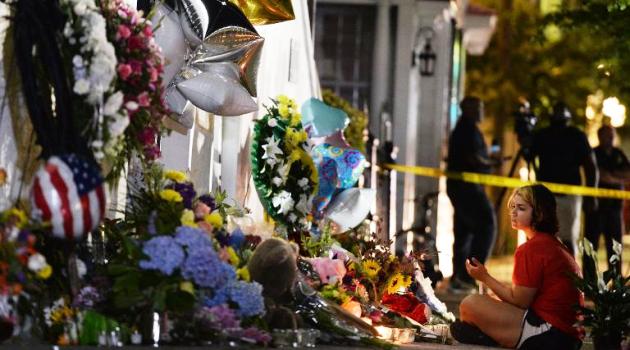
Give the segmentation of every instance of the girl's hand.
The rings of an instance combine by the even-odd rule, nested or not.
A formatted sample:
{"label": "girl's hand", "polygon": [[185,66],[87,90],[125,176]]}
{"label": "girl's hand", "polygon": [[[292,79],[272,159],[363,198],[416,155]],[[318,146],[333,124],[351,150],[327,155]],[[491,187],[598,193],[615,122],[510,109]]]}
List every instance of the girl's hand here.
{"label": "girl's hand", "polygon": [[471,259],[466,259],[466,267],[468,274],[476,280],[483,282],[488,275],[488,273],[484,265],[477,260],[477,259],[473,257],[471,262]]}

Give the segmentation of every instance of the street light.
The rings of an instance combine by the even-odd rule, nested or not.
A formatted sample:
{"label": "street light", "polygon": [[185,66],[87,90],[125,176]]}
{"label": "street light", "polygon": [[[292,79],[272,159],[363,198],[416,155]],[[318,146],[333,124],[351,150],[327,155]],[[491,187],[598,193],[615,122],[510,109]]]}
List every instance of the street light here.
{"label": "street light", "polygon": [[424,44],[422,50],[416,54],[417,50],[414,50],[414,58],[413,63],[416,64],[416,55],[419,63],[419,70],[421,76],[433,76],[435,72],[435,68],[436,54],[433,50],[431,45],[432,39],[435,33],[431,27],[421,27],[418,31],[416,35],[416,48],[418,47],[418,43],[422,37],[424,40]]}

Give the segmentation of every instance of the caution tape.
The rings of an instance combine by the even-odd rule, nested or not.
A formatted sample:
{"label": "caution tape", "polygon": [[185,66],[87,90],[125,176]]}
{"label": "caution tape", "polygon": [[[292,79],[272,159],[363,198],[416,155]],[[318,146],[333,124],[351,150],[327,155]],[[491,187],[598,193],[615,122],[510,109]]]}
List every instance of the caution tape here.
{"label": "caution tape", "polygon": [[445,171],[437,168],[391,164],[384,164],[384,167],[393,170],[403,173],[409,173],[421,176],[432,177],[438,178],[443,176],[451,179],[484,185],[513,188],[529,185],[536,183],[545,185],[551,191],[558,194],[577,195],[621,199],[630,199],[630,191],[619,190],[572,185],[546,182],[530,181],[526,181],[515,178],[486,174],[467,172],[455,172]]}

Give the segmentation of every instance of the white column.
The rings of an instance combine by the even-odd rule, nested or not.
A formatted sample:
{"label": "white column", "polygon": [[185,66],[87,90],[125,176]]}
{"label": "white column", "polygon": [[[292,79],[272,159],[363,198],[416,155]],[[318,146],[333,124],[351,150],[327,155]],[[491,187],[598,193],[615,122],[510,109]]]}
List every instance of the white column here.
{"label": "white column", "polygon": [[[415,1],[402,0],[398,4],[398,14],[396,40],[396,55],[394,64],[395,70],[395,84],[393,88],[393,136],[394,144],[398,149],[398,163],[406,163],[408,155],[415,153],[415,144],[421,141],[407,134],[411,128],[409,124],[416,121],[408,115],[410,111],[409,105],[411,77],[414,72],[411,66],[411,59],[415,33]],[[409,192],[405,190],[405,184],[414,180],[412,176],[397,174],[396,179],[396,217],[395,222],[390,222],[390,235],[407,226],[403,221],[404,204],[410,200],[413,202],[413,191]]]}
{"label": "white column", "polygon": [[390,5],[389,0],[378,0],[375,32],[374,53],[372,83],[371,103],[370,118],[368,126],[371,133],[379,138],[381,125],[380,115],[383,105],[388,100],[389,84],[389,68],[390,64],[389,55],[390,46],[389,39],[390,31],[389,33],[390,23],[389,19]]}

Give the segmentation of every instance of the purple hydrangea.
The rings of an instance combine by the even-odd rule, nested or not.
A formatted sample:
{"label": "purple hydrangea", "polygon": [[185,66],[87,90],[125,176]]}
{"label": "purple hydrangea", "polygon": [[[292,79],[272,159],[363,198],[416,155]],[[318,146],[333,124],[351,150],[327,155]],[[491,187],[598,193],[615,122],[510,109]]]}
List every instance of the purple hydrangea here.
{"label": "purple hydrangea", "polygon": [[175,236],[175,241],[182,246],[187,248],[187,249],[190,254],[193,250],[209,248],[213,250],[212,243],[206,232],[203,230],[191,227],[185,226],[181,226],[176,229]]}
{"label": "purple hydrangea", "polygon": [[140,261],[139,265],[142,269],[149,270],[153,269],[161,271],[164,275],[171,275],[176,268],[179,268],[184,260],[184,252],[182,248],[172,237],[166,236],[158,236],[146,241],[143,246],[143,253],[151,260],[144,260]]}
{"label": "purple hydrangea", "polygon": [[187,279],[192,280],[198,285],[202,287],[215,288],[225,285],[231,280],[235,279],[236,276],[234,268],[230,265],[220,260],[215,251],[210,247],[199,247],[188,252],[188,256],[185,260],[182,266],[182,276]]}
{"label": "purple hydrangea", "polygon": [[103,300],[103,297],[95,287],[88,285],[81,289],[74,301],[73,306],[80,308],[90,309]]}
{"label": "purple hydrangea", "polygon": [[209,194],[204,194],[197,199],[202,202],[209,207],[211,212],[215,210],[216,208],[216,203],[213,197]]}
{"label": "purple hydrangea", "polygon": [[192,209],[193,200],[196,196],[196,192],[192,183],[190,182],[186,182],[184,183],[175,183],[165,187],[171,189],[172,189],[178,192],[182,196],[184,207],[188,209]]}
{"label": "purple hydrangea", "polygon": [[240,322],[234,310],[230,309],[226,304],[210,307],[204,307],[197,311],[196,317],[207,328],[218,330],[240,328]]}
{"label": "purple hydrangea", "polygon": [[248,282],[237,280],[233,280],[225,286],[221,292],[227,294],[230,301],[234,303],[238,306],[238,312],[239,316],[250,316],[262,314],[265,311],[264,302],[262,295],[262,286],[256,282]]}

